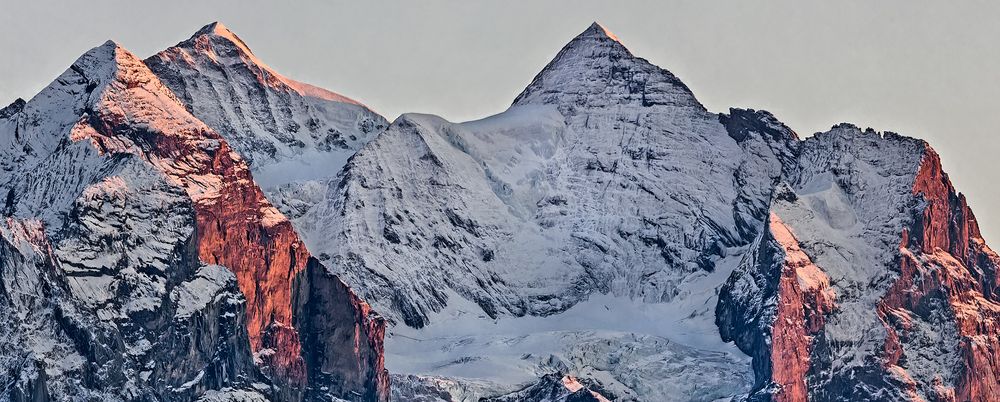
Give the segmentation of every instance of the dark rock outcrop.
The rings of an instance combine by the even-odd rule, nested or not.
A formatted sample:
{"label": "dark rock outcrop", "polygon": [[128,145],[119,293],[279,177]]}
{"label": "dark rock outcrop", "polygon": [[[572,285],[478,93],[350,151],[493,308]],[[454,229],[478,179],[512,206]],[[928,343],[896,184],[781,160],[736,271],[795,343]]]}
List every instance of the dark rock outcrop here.
{"label": "dark rock outcrop", "polygon": [[517,402],[524,401],[567,402],[608,402],[612,400],[571,376],[556,373],[542,376],[539,381],[520,390],[505,395],[480,399],[480,402]]}

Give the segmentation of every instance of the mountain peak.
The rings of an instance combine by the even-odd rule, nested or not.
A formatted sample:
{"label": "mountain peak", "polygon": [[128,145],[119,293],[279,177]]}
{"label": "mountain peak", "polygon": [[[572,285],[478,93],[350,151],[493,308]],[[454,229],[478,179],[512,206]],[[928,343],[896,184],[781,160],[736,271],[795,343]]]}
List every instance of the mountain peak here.
{"label": "mountain peak", "polygon": [[206,38],[202,40],[210,41],[211,38],[218,38],[230,42],[243,52],[250,56],[254,55],[248,45],[225,25],[217,21],[204,26],[193,34],[189,40],[181,43],[188,43],[195,44],[199,42],[199,39]]}
{"label": "mountain peak", "polygon": [[212,34],[222,36],[227,35],[233,32],[226,26],[222,23],[218,21],[215,21],[206,25],[196,32],[195,36],[207,34]]}
{"label": "mountain peak", "polygon": [[213,22],[198,30],[190,38],[147,59],[146,63],[159,74],[169,74],[164,71],[172,61],[180,60],[184,63],[207,63],[228,66],[244,66],[254,72],[255,79],[265,86],[290,89],[302,96],[363,106],[360,102],[325,89],[291,79],[276,72],[254,54],[246,43],[221,22]]}
{"label": "mountain peak", "polygon": [[514,101],[514,105],[535,104],[556,104],[569,110],[581,107],[603,108],[621,105],[632,105],[646,107],[658,105],[683,106],[704,109],[687,87],[672,73],[633,55],[612,32],[598,22],[594,22],[585,30],[567,43],[552,60]]}
{"label": "mountain peak", "polygon": [[89,50],[79,57],[71,66],[71,70],[83,76],[88,80],[92,82],[107,83],[123,75],[123,72],[138,72],[142,74],[145,69],[141,60],[132,53],[113,40],[108,40],[102,44]]}
{"label": "mountain peak", "polygon": [[585,36],[609,39],[619,43],[622,43],[620,39],[613,33],[603,25],[599,22],[595,21],[582,33],[577,37],[583,37]]}
{"label": "mountain peak", "polygon": [[91,58],[100,60],[111,61],[117,58],[118,49],[123,49],[118,43],[112,40],[108,40],[100,45],[90,49],[81,56],[81,58]]}

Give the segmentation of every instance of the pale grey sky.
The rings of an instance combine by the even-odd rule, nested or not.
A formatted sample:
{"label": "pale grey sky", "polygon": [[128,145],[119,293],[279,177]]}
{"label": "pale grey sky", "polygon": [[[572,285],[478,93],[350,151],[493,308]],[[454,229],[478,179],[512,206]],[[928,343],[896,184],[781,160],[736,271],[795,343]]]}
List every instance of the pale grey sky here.
{"label": "pale grey sky", "polygon": [[844,121],[925,139],[936,148],[958,189],[967,194],[988,239],[1000,247],[999,172],[993,165],[1000,155],[1000,39],[1000,2],[844,1],[446,1],[369,2],[311,1],[279,2],[245,1],[199,1],[149,2],[100,0],[87,2],[1,0],[0,9],[0,106],[18,97],[30,98],[70,65],[77,55],[112,38],[143,58],[184,39],[203,25],[218,19],[243,38],[260,58],[287,76],[339,92],[364,102],[390,119],[406,111],[434,113],[456,122],[500,113],[567,41],[597,20],[617,34],[631,51],[677,74],[709,109],[722,112],[731,106],[767,109],[804,136]]}

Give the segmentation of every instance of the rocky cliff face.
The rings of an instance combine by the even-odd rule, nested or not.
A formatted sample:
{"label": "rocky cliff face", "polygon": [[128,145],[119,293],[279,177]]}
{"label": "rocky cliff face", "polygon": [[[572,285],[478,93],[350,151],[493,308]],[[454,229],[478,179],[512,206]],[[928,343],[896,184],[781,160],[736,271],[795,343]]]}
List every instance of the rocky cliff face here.
{"label": "rocky cliff face", "polygon": [[339,279],[329,274],[326,267],[310,256],[303,273],[296,278],[294,285],[295,328],[302,334],[303,356],[309,371],[309,398],[317,400],[328,400],[332,397],[370,401],[389,401],[389,376],[385,368],[383,342],[385,331],[385,321]]}
{"label": "rocky cliff face", "polygon": [[[184,194],[145,167],[127,158],[109,162],[109,177],[89,186],[71,208],[62,228],[48,230],[45,222],[8,217],[4,221],[0,260],[3,280],[0,313],[8,324],[2,333],[4,378],[10,379],[3,398],[17,401],[89,399],[114,400],[191,400],[209,389],[242,389],[269,396],[273,391],[254,364],[246,334],[245,301],[231,272],[220,266],[203,264],[197,259],[193,210],[184,203]],[[128,222],[139,222],[163,229],[154,242]]]}
{"label": "rocky cliff face", "polygon": [[[2,188],[8,196],[4,214],[22,219],[39,218],[56,260],[47,264],[47,274],[65,281],[65,305],[79,310],[85,322],[47,324],[56,335],[62,330],[71,342],[55,342],[50,348],[83,355],[79,368],[53,369],[59,357],[42,347],[23,360],[57,376],[28,384],[62,399],[78,393],[103,392],[111,399],[191,399],[207,392],[238,389],[285,399],[311,397],[313,388],[336,387],[331,393],[345,398],[363,394],[366,401],[384,399],[387,392],[381,358],[382,321],[344,285],[326,287],[343,295],[332,301],[295,293],[311,257],[287,220],[264,197],[240,156],[214,131],[187,112],[177,98],[131,53],[110,42],[83,55],[64,75],[1,123],[3,140],[12,146],[4,148],[3,168],[10,173]],[[322,373],[302,358],[312,352],[299,341],[304,333],[295,326],[317,302],[334,311],[341,309],[357,330],[341,336],[338,346],[357,345],[349,348],[323,351],[332,360],[349,361]],[[317,281],[340,282],[319,266],[307,275]],[[64,388],[81,377],[89,378],[78,391]],[[309,334],[322,340],[326,333]],[[160,389],[172,391],[155,397]],[[110,334],[87,335],[99,330]]]}
{"label": "rocky cliff face", "polygon": [[971,212],[942,173],[937,155],[926,143],[904,137],[842,125],[804,141],[794,172],[771,203],[772,223],[755,250],[724,286],[717,311],[721,333],[753,357],[757,378],[752,399],[795,400],[988,400],[996,388],[995,295],[996,256],[982,241]]}
{"label": "rocky cliff face", "polygon": [[[925,150],[913,187],[913,194],[921,200],[911,224],[901,234],[898,277],[879,303],[879,314],[888,332],[883,363],[891,370],[903,369],[907,381],[905,385],[928,400],[990,400],[1000,393],[997,326],[999,309],[997,289],[997,256],[983,241],[975,218],[962,195],[956,192],[941,167],[938,155],[929,147]],[[926,337],[935,333],[927,328],[928,324],[955,327],[953,335],[957,341],[948,357],[958,359],[944,362],[944,366],[921,367],[927,348],[933,345]]]}

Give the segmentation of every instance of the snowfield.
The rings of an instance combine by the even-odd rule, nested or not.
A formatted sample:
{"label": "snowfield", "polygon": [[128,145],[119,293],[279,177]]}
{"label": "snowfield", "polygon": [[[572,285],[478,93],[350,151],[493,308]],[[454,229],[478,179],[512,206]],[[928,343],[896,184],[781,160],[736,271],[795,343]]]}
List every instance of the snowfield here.
{"label": "snowfield", "polygon": [[[595,295],[559,314],[549,316],[501,317],[493,319],[485,315],[480,307],[454,294],[447,308],[431,317],[431,325],[420,329],[396,325],[387,336],[386,357],[389,370],[394,373],[413,373],[430,378],[490,385],[453,394],[455,400],[472,401],[506,392],[552,372],[567,373],[597,380],[621,400],[713,400],[748,392],[753,378],[749,358],[732,345],[721,340],[714,322],[717,290],[739,262],[740,252],[725,258],[716,272],[693,276],[671,303],[647,303],[623,296]],[[397,383],[408,379],[396,378]]]}

